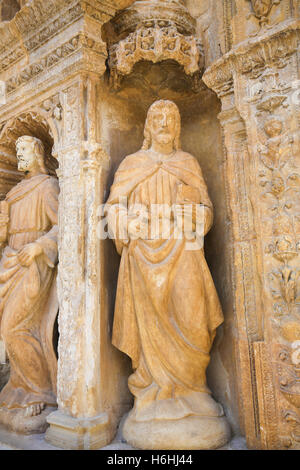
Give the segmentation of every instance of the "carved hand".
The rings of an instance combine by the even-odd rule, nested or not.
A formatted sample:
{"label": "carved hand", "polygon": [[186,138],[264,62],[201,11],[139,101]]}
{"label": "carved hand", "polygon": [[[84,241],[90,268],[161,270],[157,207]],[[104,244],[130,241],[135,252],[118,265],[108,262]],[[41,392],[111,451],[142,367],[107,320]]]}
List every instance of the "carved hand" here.
{"label": "carved hand", "polygon": [[21,265],[27,267],[33,262],[34,258],[42,254],[42,248],[39,244],[35,243],[31,243],[29,244],[28,244],[22,249],[18,252],[18,259]]}

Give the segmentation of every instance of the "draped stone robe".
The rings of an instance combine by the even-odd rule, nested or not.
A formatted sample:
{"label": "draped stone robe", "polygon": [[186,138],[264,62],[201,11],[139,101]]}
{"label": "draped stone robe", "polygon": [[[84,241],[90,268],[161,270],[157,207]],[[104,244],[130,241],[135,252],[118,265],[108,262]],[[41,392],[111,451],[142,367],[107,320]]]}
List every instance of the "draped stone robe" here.
{"label": "draped stone robe", "polygon": [[[55,283],[57,256],[57,218],[59,189],[57,180],[49,175],[42,174],[23,180],[7,194],[6,200],[9,206],[9,220],[7,245],[4,250],[0,265],[0,333],[5,344],[10,363],[10,377],[9,381],[0,394],[0,405],[9,408],[22,408],[37,403],[55,406],[56,359],[52,342],[53,326],[58,308]],[[21,266],[16,254],[29,243],[38,243],[43,250],[42,254],[35,258],[29,267]]]}
{"label": "draped stone robe", "polygon": [[[204,205],[206,233],[211,226],[213,217],[212,206],[199,164],[194,157],[180,150],[168,158],[163,156],[157,161],[152,152],[143,150],[125,158],[117,171],[106,207],[110,232],[114,232],[116,246],[121,257],[114,317],[113,345],[131,357],[134,371],[129,380],[129,387],[136,399],[133,412],[136,420],[143,421],[154,419],[177,419],[192,415],[222,415],[220,408],[210,397],[206,382],[206,369],[210,359],[209,354],[217,327],[223,322],[221,306],[202,249],[187,251],[187,240],[173,238],[141,239],[128,241],[120,236],[124,212],[130,212],[135,204],[143,204],[150,210],[151,204],[173,204],[178,202],[177,195],[179,184],[193,189],[198,188],[199,199],[191,202]],[[176,223],[174,219],[171,223],[171,233],[174,232]],[[124,197],[128,197],[128,207],[121,202]]]}

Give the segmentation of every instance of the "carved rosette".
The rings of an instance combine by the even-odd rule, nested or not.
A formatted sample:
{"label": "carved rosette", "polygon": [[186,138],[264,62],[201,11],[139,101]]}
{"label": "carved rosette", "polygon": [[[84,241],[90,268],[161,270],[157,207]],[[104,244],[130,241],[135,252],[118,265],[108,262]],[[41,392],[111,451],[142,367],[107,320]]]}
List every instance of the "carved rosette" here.
{"label": "carved rosette", "polygon": [[204,58],[200,42],[195,36],[195,21],[189,14],[183,3],[175,0],[171,1],[144,0],[135,2],[131,7],[125,10],[110,22],[115,33],[114,38],[108,45],[109,51],[109,63],[111,83],[114,88],[118,88],[122,77],[130,74],[135,64],[142,60],[155,63],[167,60],[174,60],[182,66],[186,74],[191,76],[203,72]]}

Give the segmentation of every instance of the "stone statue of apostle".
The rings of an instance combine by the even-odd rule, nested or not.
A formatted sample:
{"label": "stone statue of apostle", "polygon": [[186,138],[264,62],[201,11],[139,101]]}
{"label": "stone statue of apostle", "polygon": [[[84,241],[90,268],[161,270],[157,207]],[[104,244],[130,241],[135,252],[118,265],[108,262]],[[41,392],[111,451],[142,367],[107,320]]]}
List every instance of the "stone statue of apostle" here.
{"label": "stone statue of apostle", "polygon": [[59,187],[56,179],[48,175],[44,163],[44,150],[42,142],[38,139],[30,136],[23,136],[16,141],[18,170],[25,174],[25,178],[9,192],[1,205],[8,208],[0,214],[1,241],[5,246],[0,265],[0,333],[8,355],[10,364],[10,379],[0,394],[0,422],[14,431],[25,433],[44,432],[47,426],[46,417],[56,406],[56,395],[55,391],[57,362],[53,346],[53,327],[58,309],[56,290],[57,238],[57,220]]}
{"label": "stone statue of apostle", "polygon": [[[134,372],[129,379],[129,388],[135,398],[134,407],[124,422],[123,433],[126,440],[135,447],[145,449],[213,449],[224,445],[230,437],[230,430],[221,406],[214,401],[206,384],[206,371],[210,358],[210,352],[217,328],[223,321],[223,315],[216,290],[204,256],[203,245],[193,250],[187,248],[190,242],[185,235],[178,237],[174,236],[180,224],[180,216],[170,216],[170,234],[167,238],[163,232],[164,209],[168,206],[183,207],[182,218],[188,206],[195,227],[197,205],[203,209],[204,219],[204,236],[212,226],[213,210],[199,164],[193,156],[181,150],[180,145],[181,120],[179,111],[174,102],[159,100],[149,108],[144,132],[145,140],[141,150],[126,157],[118,168],[105,210],[109,229],[121,258],[114,318],[113,344],[131,358]],[[154,218],[158,228],[155,238],[151,238],[147,225]],[[163,210],[152,211],[151,207],[161,207]],[[139,212],[134,209],[138,206],[142,208]],[[126,220],[127,228],[123,226]]]}

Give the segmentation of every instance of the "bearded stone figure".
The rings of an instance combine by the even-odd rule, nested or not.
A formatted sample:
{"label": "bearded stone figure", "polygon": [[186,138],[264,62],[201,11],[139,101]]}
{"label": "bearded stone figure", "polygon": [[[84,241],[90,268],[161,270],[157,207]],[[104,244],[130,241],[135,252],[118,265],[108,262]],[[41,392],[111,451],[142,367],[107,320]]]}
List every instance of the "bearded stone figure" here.
{"label": "bearded stone figure", "polygon": [[30,136],[23,136],[16,141],[18,170],[24,173],[24,179],[11,190],[1,204],[0,225],[1,243],[5,246],[0,265],[0,333],[8,355],[10,364],[10,379],[0,394],[0,422],[14,431],[25,433],[44,432],[47,426],[46,417],[56,406],[56,397],[55,390],[57,361],[53,346],[53,327],[58,309],[56,290],[57,238],[58,184],[56,179],[48,175],[44,163],[44,150],[42,142],[38,139]]}
{"label": "bearded stone figure", "polygon": [[[217,328],[223,321],[223,315],[215,287],[204,256],[203,245],[193,249],[188,248],[189,241],[185,234],[181,237],[175,236],[186,211],[195,226],[197,214],[196,206],[201,206],[204,217],[204,235],[210,229],[213,217],[213,210],[199,164],[193,156],[180,149],[180,113],[175,103],[162,100],[154,103],[149,109],[144,132],[145,140],[141,150],[125,158],[117,171],[106,207],[108,226],[121,258],[116,301],[113,331],[113,344],[132,359],[133,372],[128,381],[130,390],[135,397],[134,406],[124,422],[123,436],[134,447],[144,449],[213,449],[224,445],[230,437],[230,430],[221,405],[215,402],[206,384],[206,371],[210,358],[210,352]],[[177,207],[169,218],[169,237],[164,233],[165,207]],[[159,228],[154,237],[149,236],[149,222]],[[163,208],[153,213],[151,207]],[[142,207],[137,215],[136,206]]]}

